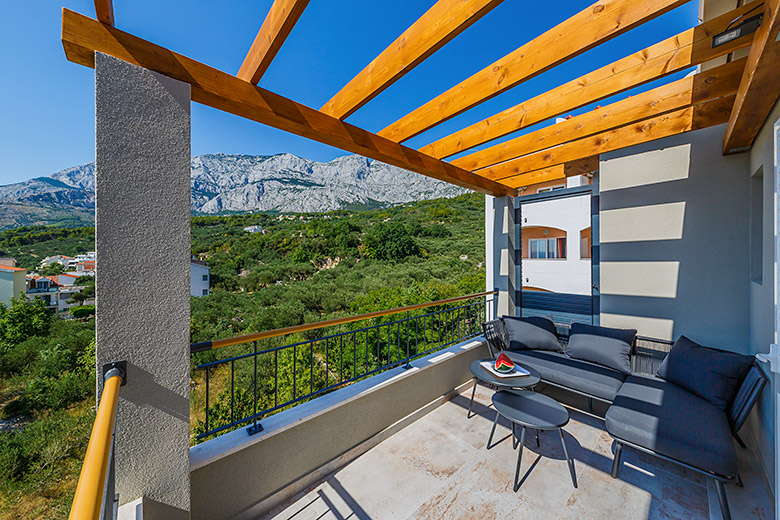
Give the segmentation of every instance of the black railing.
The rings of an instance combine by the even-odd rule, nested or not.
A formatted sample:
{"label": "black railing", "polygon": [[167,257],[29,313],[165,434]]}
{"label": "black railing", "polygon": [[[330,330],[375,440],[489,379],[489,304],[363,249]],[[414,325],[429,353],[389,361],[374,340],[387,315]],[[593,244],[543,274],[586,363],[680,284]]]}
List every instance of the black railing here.
{"label": "black railing", "polygon": [[[493,318],[494,291],[394,309],[225,340],[192,344],[191,351],[195,354],[223,346],[240,345],[244,352],[224,358],[200,363],[194,367],[202,373],[195,389],[205,401],[203,419],[197,421],[196,438],[201,439],[249,424],[247,431],[252,434],[262,430],[259,419],[357,381],[396,367],[409,367],[412,360],[481,334],[481,324]],[[257,341],[303,333],[318,330],[317,337],[260,349]],[[382,318],[391,320],[360,327],[357,322]]]}

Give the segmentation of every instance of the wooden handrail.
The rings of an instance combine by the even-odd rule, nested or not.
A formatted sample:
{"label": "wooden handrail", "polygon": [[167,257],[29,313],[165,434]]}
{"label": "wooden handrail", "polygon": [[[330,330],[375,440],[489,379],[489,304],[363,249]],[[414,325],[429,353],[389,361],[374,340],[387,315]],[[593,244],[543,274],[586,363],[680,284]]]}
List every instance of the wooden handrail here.
{"label": "wooden handrail", "polygon": [[[108,373],[109,377],[105,381],[102,395],[91,434],[68,520],[98,520],[101,514],[108,469],[111,453],[119,390],[123,380],[123,374],[117,370],[115,374]],[[106,498],[113,501],[113,496]]]}
{"label": "wooden handrail", "polygon": [[316,329],[333,326],[404,312],[485,296],[496,294],[495,290],[418,304],[386,310],[378,311],[352,316],[299,325],[223,339],[191,344],[191,353],[199,352],[229,346],[301,332]]}

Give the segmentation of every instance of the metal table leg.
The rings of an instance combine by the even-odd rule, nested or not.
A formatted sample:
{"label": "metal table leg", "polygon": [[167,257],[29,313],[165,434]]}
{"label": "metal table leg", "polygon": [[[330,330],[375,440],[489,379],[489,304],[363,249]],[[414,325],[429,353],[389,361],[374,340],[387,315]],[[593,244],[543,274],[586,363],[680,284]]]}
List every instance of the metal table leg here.
{"label": "metal table leg", "polygon": [[474,377],[473,382],[474,380],[471,398],[467,414],[467,418],[471,418],[473,416],[472,413],[472,408],[475,395],[476,388],[478,383],[478,381],[476,377]]}
{"label": "metal table leg", "polygon": [[519,474],[520,470],[523,451],[523,447],[526,429],[523,425],[520,438],[518,456],[516,469],[513,489],[516,493],[520,486],[519,481]]}
{"label": "metal table leg", "polygon": [[537,429],[535,429],[536,445],[538,449],[540,446],[539,434],[539,430]]}
{"label": "metal table leg", "polygon": [[562,429],[558,429],[560,436],[564,452],[570,472],[574,488],[578,488],[574,464],[569,456],[563,434]]}
{"label": "metal table leg", "polygon": [[487,445],[487,449],[490,449],[493,437],[496,427],[499,416],[499,412],[496,412],[496,415],[494,421],[489,438]]}

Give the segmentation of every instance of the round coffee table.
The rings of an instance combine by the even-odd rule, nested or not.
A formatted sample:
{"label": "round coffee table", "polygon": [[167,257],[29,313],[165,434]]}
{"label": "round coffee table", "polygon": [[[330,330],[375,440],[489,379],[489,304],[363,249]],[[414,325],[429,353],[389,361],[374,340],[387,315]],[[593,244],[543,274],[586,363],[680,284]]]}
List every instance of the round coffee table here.
{"label": "round coffee table", "polygon": [[530,389],[540,382],[541,378],[539,373],[531,367],[517,363],[531,374],[524,376],[516,376],[501,378],[496,376],[482,367],[480,364],[487,361],[494,362],[493,358],[474,360],[470,365],[470,370],[474,377],[474,380],[471,398],[467,414],[467,418],[473,417],[472,409],[476,388],[479,381],[495,386],[498,390],[505,389]]}
{"label": "round coffee table", "polygon": [[[569,413],[562,405],[550,397],[543,394],[530,391],[509,391],[503,390],[495,393],[492,399],[493,404],[497,411],[487,446],[489,450],[500,414],[512,423],[513,449],[515,445],[515,425],[521,426],[522,430],[519,441],[519,450],[515,475],[514,491],[518,490],[520,486],[518,482],[526,428],[532,428],[536,430],[558,430],[574,487],[577,488],[576,474],[573,462],[569,456],[561,428],[569,422]],[[539,442],[537,432],[537,447]]]}

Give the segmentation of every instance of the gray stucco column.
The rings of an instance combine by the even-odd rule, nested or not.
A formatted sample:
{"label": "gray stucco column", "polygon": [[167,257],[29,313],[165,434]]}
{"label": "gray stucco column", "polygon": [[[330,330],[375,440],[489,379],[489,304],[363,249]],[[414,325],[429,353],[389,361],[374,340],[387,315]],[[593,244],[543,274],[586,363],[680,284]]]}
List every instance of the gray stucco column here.
{"label": "gray stucco column", "polygon": [[116,429],[116,482],[121,504],[143,497],[144,519],[189,519],[190,501],[189,466],[190,176],[190,85],[96,52],[95,77],[96,107],[96,179],[97,323],[96,327],[98,387],[102,387],[101,368],[104,363],[125,360],[128,365],[128,384],[121,388]]}
{"label": "gray stucco column", "polygon": [[507,315],[516,316],[519,310],[518,296],[521,285],[519,272],[520,266],[520,250],[519,231],[516,222],[515,198],[506,196],[502,197],[485,196],[486,207],[485,222],[486,256],[486,290],[499,289],[496,308],[496,316]]}

